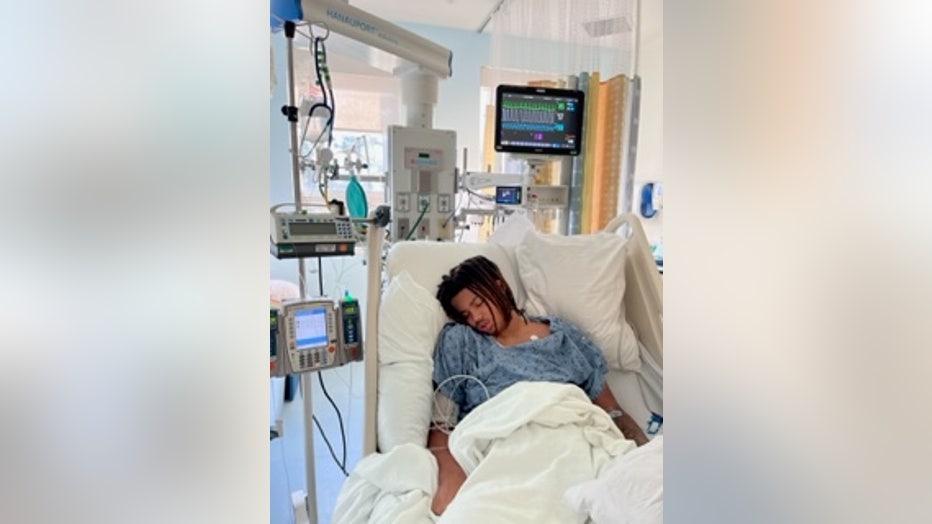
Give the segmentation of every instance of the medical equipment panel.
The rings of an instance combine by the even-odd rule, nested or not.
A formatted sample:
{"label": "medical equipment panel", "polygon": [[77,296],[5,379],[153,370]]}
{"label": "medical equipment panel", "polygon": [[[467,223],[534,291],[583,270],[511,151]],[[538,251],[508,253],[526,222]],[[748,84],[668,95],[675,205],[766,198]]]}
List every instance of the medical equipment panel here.
{"label": "medical equipment panel", "polygon": [[285,302],[279,311],[273,310],[273,338],[271,342],[272,364],[272,376],[280,376],[315,371],[343,365],[350,362],[363,360],[360,307],[357,300],[347,295],[340,303],[340,307],[335,307],[333,301],[325,298]]}
{"label": "medical equipment panel", "polygon": [[452,223],[455,203],[456,181],[455,157],[456,136],[454,131],[394,126],[390,126],[388,130],[387,163],[389,167],[386,200],[392,203],[393,218],[389,229],[393,240],[427,239],[452,240],[453,234]]}
{"label": "medical equipment panel", "polygon": [[361,329],[361,318],[359,304],[357,300],[347,294],[341,301],[340,304],[342,354],[346,361],[362,360]]}
{"label": "medical equipment panel", "polygon": [[495,189],[495,203],[501,205],[520,205],[522,202],[522,188],[519,186],[497,186]]}
{"label": "medical equipment panel", "polygon": [[285,376],[283,360],[279,358],[279,352],[280,348],[278,343],[279,331],[279,310],[274,308],[270,308],[270,376]]}
{"label": "medical equipment panel", "polygon": [[569,202],[569,188],[565,186],[532,185],[527,188],[527,194],[526,198],[528,206],[542,209],[549,208],[555,208],[562,209],[567,207]]}
{"label": "medical equipment panel", "polygon": [[323,369],[337,365],[337,349],[339,337],[336,311],[330,299],[300,301],[284,304],[282,308],[282,328],[284,347],[291,373],[302,373],[319,369]]}
{"label": "medical equipment panel", "polygon": [[563,89],[508,85],[498,85],[496,95],[494,147],[496,152],[553,155],[577,155],[581,152],[584,108],[584,95],[582,91]]}
{"label": "medical equipment panel", "polygon": [[271,216],[271,252],[278,258],[337,256],[354,255],[356,238],[350,217],[334,215],[327,213],[285,212],[273,212]]}

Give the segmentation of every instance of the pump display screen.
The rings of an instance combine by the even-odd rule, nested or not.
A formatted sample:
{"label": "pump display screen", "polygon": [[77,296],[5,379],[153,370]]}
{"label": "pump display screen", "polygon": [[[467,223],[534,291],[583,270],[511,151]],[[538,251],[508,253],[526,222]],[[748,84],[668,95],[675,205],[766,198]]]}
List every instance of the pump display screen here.
{"label": "pump display screen", "polygon": [[295,321],[295,337],[298,350],[304,350],[322,346],[327,344],[328,340],[327,325],[327,309],[323,307],[320,308],[297,310],[294,315]]}
{"label": "pump display screen", "polygon": [[580,91],[575,90],[521,86],[499,85],[496,91],[495,130],[495,148],[496,152],[553,155],[577,155],[581,152],[584,106],[584,94]]}
{"label": "pump display screen", "polygon": [[300,223],[291,223],[289,227],[291,235],[314,235],[331,236],[336,234],[336,225],[333,223],[316,223],[312,222],[308,223],[298,222]]}

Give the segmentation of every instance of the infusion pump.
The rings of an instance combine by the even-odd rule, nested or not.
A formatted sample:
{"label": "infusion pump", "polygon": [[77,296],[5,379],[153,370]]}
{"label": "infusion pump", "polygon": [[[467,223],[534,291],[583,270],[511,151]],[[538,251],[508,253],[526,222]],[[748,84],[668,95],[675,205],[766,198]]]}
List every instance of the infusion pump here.
{"label": "infusion pump", "polygon": [[271,216],[271,253],[279,259],[302,257],[348,256],[354,254],[356,239],[351,217],[334,215],[327,213],[281,212],[274,211],[281,205],[274,207]]}
{"label": "infusion pump", "polygon": [[349,362],[363,360],[360,324],[360,311],[358,301],[347,296],[336,307],[330,298],[285,302],[280,309],[270,309],[270,376],[280,376],[310,372],[343,365]]}

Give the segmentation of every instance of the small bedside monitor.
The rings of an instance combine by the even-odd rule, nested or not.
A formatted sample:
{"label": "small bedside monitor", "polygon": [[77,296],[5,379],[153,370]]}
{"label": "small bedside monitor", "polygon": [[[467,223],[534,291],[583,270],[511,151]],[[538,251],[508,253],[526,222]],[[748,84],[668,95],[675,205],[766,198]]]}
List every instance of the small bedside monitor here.
{"label": "small bedside monitor", "polygon": [[496,90],[495,131],[495,152],[537,155],[575,156],[581,152],[584,103],[583,91],[563,89],[508,85],[499,85]]}
{"label": "small bedside monitor", "polygon": [[496,192],[495,200],[496,204],[507,205],[520,205],[522,202],[522,188],[519,186],[498,186],[495,188]]}

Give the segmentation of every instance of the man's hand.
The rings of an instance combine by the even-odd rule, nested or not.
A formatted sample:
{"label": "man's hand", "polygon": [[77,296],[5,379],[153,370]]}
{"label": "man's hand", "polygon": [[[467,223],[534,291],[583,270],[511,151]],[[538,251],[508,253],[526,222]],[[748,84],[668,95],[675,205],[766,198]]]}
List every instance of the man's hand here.
{"label": "man's hand", "polygon": [[454,458],[448,448],[448,435],[435,429],[430,429],[428,437],[428,447],[437,460],[438,468],[438,487],[431,504],[431,511],[437,515],[441,515],[455,496],[466,479],[466,474]]}
{"label": "man's hand", "polygon": [[[627,439],[632,440],[639,446],[645,444],[649,441],[646,436],[631,416],[624,412],[621,416],[613,419],[616,425],[622,433]],[[610,414],[615,411],[622,411],[617,401],[608,386],[605,386],[599,396],[592,401]]]}
{"label": "man's hand", "polygon": [[648,439],[641,429],[630,415],[624,413],[621,417],[614,419],[616,425],[625,437],[626,439],[633,440],[637,446],[641,446],[647,443]]}
{"label": "man's hand", "polygon": [[437,515],[442,515],[446,508],[453,499],[466,479],[466,474],[459,465],[455,461],[448,450],[434,452],[438,459],[438,465],[443,464],[440,468],[438,483],[438,487],[431,504],[431,511]]}

